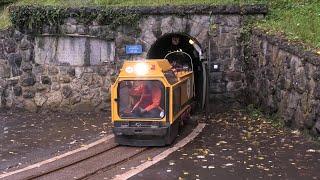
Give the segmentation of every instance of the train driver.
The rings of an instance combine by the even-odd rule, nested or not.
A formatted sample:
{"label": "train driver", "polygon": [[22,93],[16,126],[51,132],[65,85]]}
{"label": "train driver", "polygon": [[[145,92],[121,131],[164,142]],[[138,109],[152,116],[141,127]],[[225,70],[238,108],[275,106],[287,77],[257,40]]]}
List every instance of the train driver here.
{"label": "train driver", "polygon": [[163,116],[163,110],[161,107],[161,99],[162,95],[161,86],[158,82],[154,81],[150,82],[144,81],[140,81],[138,85],[134,88],[131,89],[130,93],[131,95],[135,95],[140,94],[140,98],[137,102],[133,107],[131,111],[134,115],[134,116],[143,117],[158,118]]}

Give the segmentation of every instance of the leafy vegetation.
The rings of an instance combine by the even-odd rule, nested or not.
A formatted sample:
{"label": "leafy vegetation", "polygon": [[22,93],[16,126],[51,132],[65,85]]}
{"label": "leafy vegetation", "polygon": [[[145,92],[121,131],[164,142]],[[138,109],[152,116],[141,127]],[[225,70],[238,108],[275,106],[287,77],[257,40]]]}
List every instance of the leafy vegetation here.
{"label": "leafy vegetation", "polygon": [[260,108],[255,106],[251,104],[247,106],[245,110],[248,115],[252,118],[255,119],[262,118],[262,117],[269,121],[272,125],[273,126],[277,128],[283,128],[285,126],[283,120],[277,115],[279,114],[274,114],[268,115],[261,113],[263,112]]}
{"label": "leafy vegetation", "polygon": [[166,4],[173,5],[180,5],[201,4],[244,4],[262,2],[266,0],[20,0],[18,4],[23,5],[28,5],[32,4],[37,5],[45,5],[66,6],[70,7],[77,6],[75,7],[84,6],[142,6],[149,6],[168,5]]}
{"label": "leafy vegetation", "polygon": [[0,2],[0,6],[6,5],[12,3],[16,1],[17,0],[1,0]]}
{"label": "leafy vegetation", "polygon": [[[1,0],[0,5],[15,2],[15,5],[57,6],[72,7],[97,6],[107,7],[114,6],[146,6],[171,5],[207,4],[211,5],[218,4],[253,4],[258,3],[267,4],[271,10],[264,20],[261,21],[254,24],[254,27],[263,29],[269,33],[276,34],[285,35],[289,40],[303,42],[307,47],[316,48],[320,48],[320,0]],[[3,8],[0,11],[0,28],[2,28],[10,26],[10,22],[8,16],[8,11]]]}
{"label": "leafy vegetation", "polygon": [[136,13],[125,9],[116,9],[108,7],[102,9],[88,8],[77,8],[70,11],[68,8],[52,6],[16,6],[10,10],[10,18],[12,23],[14,27],[18,29],[22,32],[27,31],[30,33],[42,33],[44,27],[48,26],[52,27],[51,32],[57,33],[61,33],[57,27],[62,24],[64,19],[71,17],[76,19],[84,24],[88,24],[96,20],[99,24],[107,26],[110,28],[115,30],[120,25],[128,25],[132,27],[137,27],[141,14]]}

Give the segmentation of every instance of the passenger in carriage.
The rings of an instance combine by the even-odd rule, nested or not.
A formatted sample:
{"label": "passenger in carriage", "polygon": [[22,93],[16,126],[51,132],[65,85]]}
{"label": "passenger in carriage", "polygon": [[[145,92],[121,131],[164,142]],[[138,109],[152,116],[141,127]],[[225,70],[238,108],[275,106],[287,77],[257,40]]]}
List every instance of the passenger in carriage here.
{"label": "passenger in carriage", "polygon": [[185,52],[176,52],[171,54],[170,53],[170,57],[169,55],[168,58],[173,69],[171,69],[175,72],[184,71],[189,71],[191,68],[190,63],[191,65],[191,62],[187,60],[189,60],[188,54],[187,56]]}
{"label": "passenger in carriage", "polygon": [[181,51],[182,49],[181,50],[180,40],[179,36],[173,36],[171,39],[171,44],[169,52],[177,51]]}
{"label": "passenger in carriage", "polygon": [[172,45],[168,46],[167,55],[166,57],[169,61],[173,68],[172,70],[175,72],[183,71],[184,70],[188,70],[191,68],[190,63],[191,62],[185,61],[185,60],[189,58],[186,54],[186,50],[188,50],[188,48],[181,43],[181,40],[179,36],[177,35],[176,35],[171,38],[171,44]]}

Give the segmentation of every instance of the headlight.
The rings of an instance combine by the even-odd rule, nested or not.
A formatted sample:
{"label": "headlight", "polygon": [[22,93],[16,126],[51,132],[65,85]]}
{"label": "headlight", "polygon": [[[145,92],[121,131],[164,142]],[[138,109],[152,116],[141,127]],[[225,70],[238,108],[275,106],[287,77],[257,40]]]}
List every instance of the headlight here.
{"label": "headlight", "polygon": [[130,74],[131,72],[132,74],[134,70],[133,67],[129,66],[127,67],[126,67],[125,71]]}
{"label": "headlight", "polygon": [[161,111],[160,114],[160,118],[163,118],[165,115],[164,111]]}
{"label": "headlight", "polygon": [[139,63],[135,65],[134,68],[135,73],[139,76],[142,76],[148,73],[148,65],[145,63]]}

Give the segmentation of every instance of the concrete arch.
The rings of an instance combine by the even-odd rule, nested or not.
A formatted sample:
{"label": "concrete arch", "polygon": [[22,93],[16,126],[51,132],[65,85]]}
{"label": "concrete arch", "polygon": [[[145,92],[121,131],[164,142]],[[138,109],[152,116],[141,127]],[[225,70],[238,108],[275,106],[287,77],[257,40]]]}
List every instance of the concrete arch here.
{"label": "concrete arch", "polygon": [[[181,42],[184,43],[188,43],[198,52],[200,60],[204,58],[200,56],[203,56],[202,46],[197,39],[193,37],[188,34],[180,32],[174,32],[172,33],[167,33],[163,35],[155,41],[152,44],[147,54],[147,58],[155,58],[150,55],[154,52],[152,51],[159,51],[156,49],[158,44],[162,42],[160,41],[165,41],[169,39],[174,36],[183,37],[187,38],[185,39],[190,39],[186,42]],[[161,57],[162,58],[165,56]],[[158,58],[160,58],[159,56]],[[190,41],[191,40],[193,41]]]}
{"label": "concrete arch", "polygon": [[[204,59],[202,49],[200,44],[197,39],[185,33],[178,32],[180,33],[168,33],[162,36],[155,41],[151,46],[147,54],[147,59],[160,59],[165,58],[167,54],[173,51],[181,51],[185,52],[191,56],[194,69],[195,87],[195,93],[199,107],[203,107],[205,102],[206,93],[206,89],[207,79],[205,66],[203,61]],[[174,43],[174,37],[179,39],[178,44]]]}
{"label": "concrete arch", "polygon": [[[147,52],[150,50],[152,45],[156,43],[156,41],[169,34],[182,34],[190,37],[191,38],[196,40],[197,44],[201,47],[202,51],[202,55],[207,54],[203,51],[206,51],[209,38],[209,32],[211,21],[210,16],[204,15],[196,15],[194,16],[186,16],[182,17],[178,16],[167,16],[163,17],[153,16],[146,17],[140,21],[139,25],[141,32],[141,36],[137,39],[143,44],[146,51]],[[142,56],[147,57],[147,53]]]}

